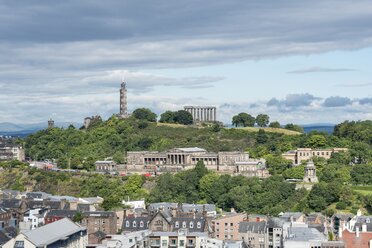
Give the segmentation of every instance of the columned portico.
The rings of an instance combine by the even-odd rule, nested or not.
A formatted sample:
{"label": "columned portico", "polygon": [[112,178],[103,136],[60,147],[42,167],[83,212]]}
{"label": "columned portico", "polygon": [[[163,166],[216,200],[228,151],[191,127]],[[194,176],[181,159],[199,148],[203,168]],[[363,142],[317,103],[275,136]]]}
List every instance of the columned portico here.
{"label": "columned portico", "polygon": [[184,110],[188,112],[193,116],[193,120],[195,121],[204,122],[212,122],[216,121],[216,107],[202,106],[186,106],[185,105]]}

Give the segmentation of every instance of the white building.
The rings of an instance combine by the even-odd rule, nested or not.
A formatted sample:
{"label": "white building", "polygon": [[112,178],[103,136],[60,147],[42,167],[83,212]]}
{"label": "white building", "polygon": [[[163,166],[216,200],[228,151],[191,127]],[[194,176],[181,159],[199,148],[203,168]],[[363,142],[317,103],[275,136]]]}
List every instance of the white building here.
{"label": "white building", "polygon": [[1,247],[5,248],[40,248],[53,247],[76,248],[85,248],[88,243],[88,238],[86,228],[81,227],[73,222],[67,218],[63,219],[44,226],[37,228],[33,230],[22,233],[18,235],[14,238],[10,240]]}

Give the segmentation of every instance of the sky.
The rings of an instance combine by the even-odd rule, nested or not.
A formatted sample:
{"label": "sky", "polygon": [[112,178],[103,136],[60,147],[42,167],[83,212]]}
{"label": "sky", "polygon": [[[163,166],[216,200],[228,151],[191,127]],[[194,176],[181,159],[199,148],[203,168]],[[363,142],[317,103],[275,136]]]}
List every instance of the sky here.
{"label": "sky", "polygon": [[122,78],[127,82],[129,111],[144,106],[159,114],[167,110],[180,110],[186,105],[212,105],[217,107],[217,119],[225,123],[231,123],[232,116],[241,112],[246,112],[254,116],[261,113],[268,114],[273,122],[302,124],[315,123],[339,123],[345,120],[361,120],[372,119],[372,1],[326,0],[301,1],[273,0],[207,0],[203,1],[127,0],[100,0],[30,1],[0,1],[0,122],[27,123],[46,122],[50,117],[59,122],[82,122],[86,116],[101,115],[104,119],[119,112],[119,89]]}

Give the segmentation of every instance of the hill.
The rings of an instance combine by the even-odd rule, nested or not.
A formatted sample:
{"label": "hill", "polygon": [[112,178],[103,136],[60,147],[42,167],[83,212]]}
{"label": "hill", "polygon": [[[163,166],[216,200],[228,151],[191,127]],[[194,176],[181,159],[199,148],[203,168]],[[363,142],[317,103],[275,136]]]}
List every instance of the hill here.
{"label": "hill", "polygon": [[288,135],[301,135],[301,133],[299,132],[294,131],[282,128],[263,127],[238,127],[238,129],[247,130],[245,131],[253,132],[257,132],[261,129],[262,129],[266,132],[272,133],[276,133]]}

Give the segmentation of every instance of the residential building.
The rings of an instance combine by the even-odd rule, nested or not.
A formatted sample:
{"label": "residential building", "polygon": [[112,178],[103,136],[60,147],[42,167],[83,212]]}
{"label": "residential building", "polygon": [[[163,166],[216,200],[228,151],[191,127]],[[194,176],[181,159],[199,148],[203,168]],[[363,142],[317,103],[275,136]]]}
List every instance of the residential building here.
{"label": "residential building", "polygon": [[346,148],[334,148],[322,149],[302,148],[298,148],[295,150],[291,150],[282,154],[282,157],[286,159],[291,160],[294,165],[302,164],[301,163],[301,162],[309,160],[313,158],[314,157],[321,157],[327,159],[329,159],[333,153],[343,152],[347,152],[349,150]]}
{"label": "residential building", "polygon": [[[87,228],[87,231],[90,238],[95,239],[96,237],[89,235],[100,231],[106,234],[114,234],[118,232],[117,225],[117,217],[115,212],[102,211],[84,212],[80,212],[76,210],[52,210],[48,212],[45,218],[45,222],[46,224],[54,222],[64,218],[68,218],[74,220],[78,219],[80,225]],[[95,235],[101,235],[99,233]]]}
{"label": "residential building", "polygon": [[76,224],[68,219],[66,218],[55,222],[18,235],[10,240],[1,247],[5,248],[24,247],[30,248],[51,247],[78,248],[84,248],[88,243],[88,241],[86,229]]}
{"label": "residential building", "polygon": [[266,248],[267,246],[266,231],[266,223],[265,221],[257,222],[248,222],[244,221],[239,223],[239,232],[238,239],[243,241],[248,247],[248,248],[252,247],[259,248]]}
{"label": "residential building", "polygon": [[246,217],[246,214],[240,213],[230,213],[232,214],[227,214],[225,215],[212,220],[212,224],[213,236],[211,237],[221,240],[241,240],[241,237],[239,235],[239,223],[243,222]]}
{"label": "residential building", "polygon": [[362,216],[360,211],[358,211],[357,215],[352,218],[348,223],[345,229],[339,232],[339,240],[344,241],[347,247],[370,248],[372,247],[372,226],[371,219],[372,221],[372,216]]}
{"label": "residential building", "polygon": [[150,236],[150,242],[149,247],[153,248],[160,247],[202,247],[208,237],[208,234],[204,232],[191,232],[187,229],[180,229],[174,232],[153,232]]}
{"label": "residential building", "polygon": [[306,248],[321,247],[323,243],[328,241],[328,239],[324,234],[320,233],[317,229],[313,228],[309,228],[305,226],[303,227],[292,227],[294,226],[290,227],[288,231],[288,235],[284,240],[284,247],[287,248]]}

